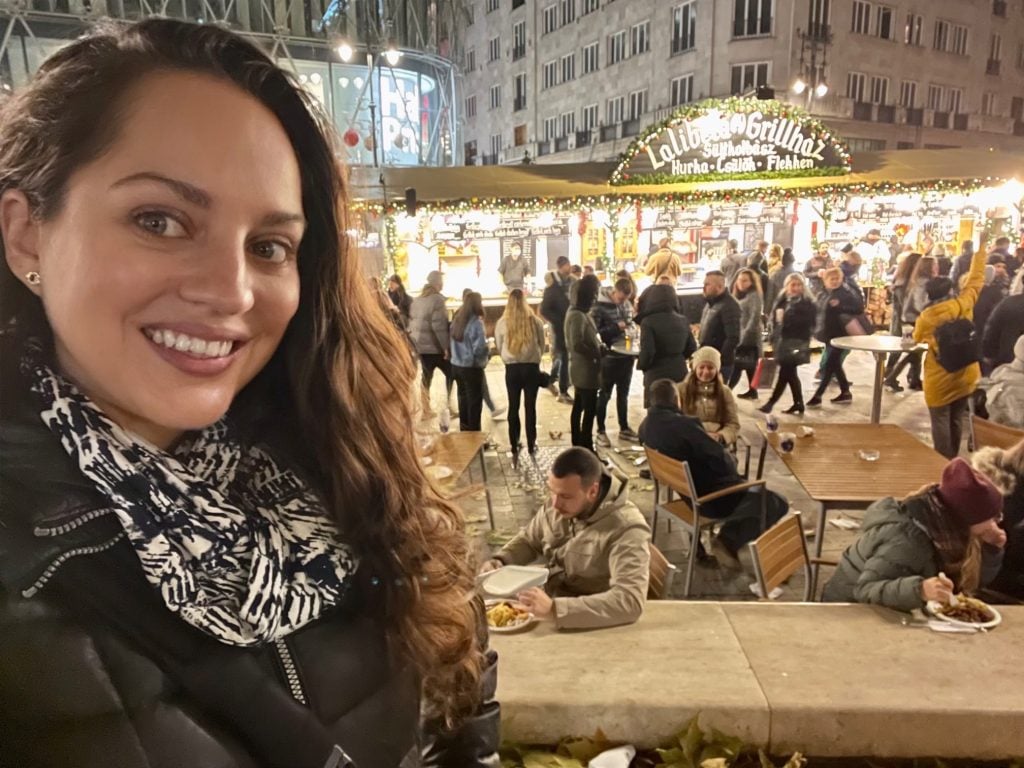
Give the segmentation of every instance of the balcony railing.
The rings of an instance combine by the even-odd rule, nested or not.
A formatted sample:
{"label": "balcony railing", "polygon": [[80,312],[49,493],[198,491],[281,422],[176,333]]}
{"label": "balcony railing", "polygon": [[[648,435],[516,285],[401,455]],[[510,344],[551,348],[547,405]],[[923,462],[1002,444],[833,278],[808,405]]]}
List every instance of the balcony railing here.
{"label": "balcony railing", "polygon": [[587,146],[591,143],[591,130],[587,129],[587,130],[576,131],[576,144],[577,148]]}
{"label": "balcony railing", "polygon": [[512,60],[517,61],[525,58],[526,54],[526,48],[524,44],[520,46],[514,46],[512,50]]}
{"label": "balcony railing", "polygon": [[811,41],[824,42],[831,42],[832,38],[831,26],[821,22],[812,22],[809,26],[807,32],[807,39]]}
{"label": "balcony railing", "polygon": [[494,154],[481,155],[481,164],[485,166],[494,165],[498,165],[498,156]]}
{"label": "balcony railing", "polygon": [[695,41],[683,37],[679,38],[673,38],[671,42],[671,55],[675,55],[694,50],[695,48]]}
{"label": "balcony railing", "polygon": [[513,103],[514,111],[518,112],[526,109],[527,103],[526,97],[516,97]]}
{"label": "balcony railing", "polygon": [[895,121],[896,110],[895,106],[889,105],[878,105],[877,110],[877,121],[884,123],[894,123]]}
{"label": "balcony railing", "polygon": [[1013,125],[1013,134],[1016,136],[1024,136],[1024,121],[1020,120],[1016,120]]}
{"label": "balcony railing", "polygon": [[638,135],[641,129],[641,122],[639,118],[628,120],[623,123],[622,134],[625,137],[630,137]]}
{"label": "balcony railing", "polygon": [[986,67],[986,75],[999,75],[1001,68],[1001,61],[996,59],[988,59]]}
{"label": "balcony railing", "polygon": [[853,105],[853,119],[858,120],[869,121],[873,119],[873,104],[867,102],[855,101]]}
{"label": "balcony railing", "polygon": [[612,141],[617,138],[617,125],[613,124],[614,125],[605,125],[600,127],[600,142]]}
{"label": "balcony railing", "polygon": [[561,152],[568,151],[569,147],[569,140],[567,136],[562,136],[560,137],[556,137],[554,141],[554,152]]}
{"label": "balcony railing", "polygon": [[542,141],[537,143],[537,152],[538,156],[544,156],[550,154],[552,150],[550,141]]}
{"label": "balcony railing", "polygon": [[906,122],[908,125],[919,126],[923,126],[924,118],[924,112],[923,108],[907,108],[906,113]]}
{"label": "balcony railing", "polygon": [[933,126],[936,128],[948,129],[950,126],[950,112],[944,112],[936,111],[933,116]]}
{"label": "balcony railing", "polygon": [[993,5],[993,9],[992,11],[994,15],[1005,18],[1007,14],[1007,4],[1006,0],[994,0]]}
{"label": "balcony railing", "polygon": [[968,114],[962,113],[956,113],[953,117],[953,125],[954,129],[964,131],[969,129],[969,118]]}

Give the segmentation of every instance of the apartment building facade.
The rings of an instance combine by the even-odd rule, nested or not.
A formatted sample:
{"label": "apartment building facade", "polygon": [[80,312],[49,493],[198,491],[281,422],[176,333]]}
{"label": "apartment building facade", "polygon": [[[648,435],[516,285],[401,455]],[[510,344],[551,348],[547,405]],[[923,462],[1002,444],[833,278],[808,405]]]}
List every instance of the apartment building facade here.
{"label": "apartment building facade", "polygon": [[642,129],[690,102],[771,88],[778,99],[797,104],[829,123],[856,151],[961,146],[1024,149],[1024,0],[626,0],[467,0],[462,56],[465,157],[467,164],[606,160],[615,158]]}

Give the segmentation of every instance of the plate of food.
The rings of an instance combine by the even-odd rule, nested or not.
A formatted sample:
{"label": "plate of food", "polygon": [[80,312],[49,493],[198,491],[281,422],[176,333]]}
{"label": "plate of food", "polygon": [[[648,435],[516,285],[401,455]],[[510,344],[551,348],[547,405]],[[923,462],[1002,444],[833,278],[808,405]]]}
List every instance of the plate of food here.
{"label": "plate of food", "polygon": [[958,604],[954,606],[933,601],[929,601],[926,606],[928,613],[936,618],[956,626],[980,629],[988,629],[998,626],[1002,620],[1001,614],[993,607],[980,600],[962,595],[957,595]]}
{"label": "plate of food", "polygon": [[488,626],[491,632],[498,633],[511,633],[520,631],[532,626],[537,621],[536,617],[517,602],[505,600],[490,600],[485,602]]}

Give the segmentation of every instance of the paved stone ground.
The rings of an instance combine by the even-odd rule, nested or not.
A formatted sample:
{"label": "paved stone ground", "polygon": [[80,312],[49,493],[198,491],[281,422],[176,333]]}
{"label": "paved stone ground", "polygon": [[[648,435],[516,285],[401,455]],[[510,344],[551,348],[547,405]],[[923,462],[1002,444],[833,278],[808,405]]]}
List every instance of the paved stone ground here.
{"label": "paved stone ground", "polygon": [[[484,452],[495,519],[495,530],[490,532],[483,494],[463,500],[470,531],[478,539],[482,557],[499,546],[527,521],[543,502],[548,468],[559,452],[570,445],[569,424],[570,405],[559,403],[544,389],[538,395],[538,451],[534,460],[523,451],[518,469],[513,467],[506,421],[492,419],[485,406],[484,426],[496,448]],[[811,425],[817,422],[865,422],[869,420],[874,363],[870,353],[852,351],[846,363],[847,374],[853,383],[854,403],[834,406],[827,401],[838,392],[834,384],[820,409],[808,410],[802,421]],[[692,599],[731,600],[756,600],[749,586],[754,582],[747,552],[740,555],[746,569],[741,574],[718,568],[712,559],[708,565],[698,563]],[[613,402],[609,407],[607,428],[614,447],[598,451],[611,459],[630,480],[630,496],[650,521],[653,504],[653,484],[641,477],[633,460],[642,456],[634,443],[617,440],[618,426]],[[928,413],[921,393],[908,391],[896,394],[884,392],[882,420],[900,425],[930,445]],[[792,511],[804,513],[804,527],[813,535],[815,506],[776,456],[768,450],[765,472],[769,487],[789,499]],[[674,524],[660,516],[654,539],[669,560],[679,568],[672,595],[681,599],[689,542],[678,522]],[[756,409],[768,396],[763,391],[758,402],[739,400],[742,433],[751,445],[761,445],[756,422],[764,417]],[[823,555],[835,558],[857,537],[857,530],[844,530],[828,524]],[[504,365],[495,357],[486,371],[489,387],[498,408],[505,406]],[[641,374],[634,374],[630,395],[629,426],[636,430],[643,418]],[[802,600],[804,582],[802,574],[796,574],[784,588],[781,600]],[[801,369],[805,399],[812,395],[817,360]],[[863,513],[858,511],[830,513],[830,520],[843,516],[859,522]],[[440,377],[435,377],[434,403],[443,396]],[[791,404],[787,392],[775,411],[782,419],[781,409]],[[821,577],[823,584],[832,570],[824,567]],[[757,465],[755,448],[751,470]],[[837,462],[854,458],[837,456]],[[736,391],[746,390],[741,383]]]}

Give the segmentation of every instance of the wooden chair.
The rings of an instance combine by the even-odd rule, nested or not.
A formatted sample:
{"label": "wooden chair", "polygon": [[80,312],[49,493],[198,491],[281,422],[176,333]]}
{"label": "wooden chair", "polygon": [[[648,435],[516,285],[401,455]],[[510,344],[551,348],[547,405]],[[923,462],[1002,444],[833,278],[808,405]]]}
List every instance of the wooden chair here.
{"label": "wooden chair", "polygon": [[650,570],[648,598],[661,600],[670,599],[671,589],[677,569],[674,565],[670,563],[661,551],[651,541],[650,546]]}
{"label": "wooden chair", "polygon": [[[645,450],[654,484],[654,508],[652,526],[652,541],[655,534],[659,513],[666,513],[680,520],[689,531],[691,542],[683,593],[684,597],[690,597],[702,530],[727,521],[729,517],[713,519],[701,516],[701,507],[711,501],[733,494],[760,487],[763,491],[761,495],[761,530],[765,530],[767,517],[767,497],[764,479],[736,484],[728,488],[698,497],[692,489],[695,487],[688,462],[679,461],[645,446]],[[666,502],[661,503],[661,489],[663,485],[666,490]]]}
{"label": "wooden chair", "polygon": [[791,577],[799,568],[803,568],[805,579],[804,602],[812,602],[816,596],[811,593],[813,584],[812,575],[812,565],[838,565],[837,561],[821,558],[813,558],[809,554],[799,512],[780,521],[754,541],[749,544],[758,584],[763,598],[768,599],[772,591]]}
{"label": "wooden chair", "polygon": [[979,417],[971,413],[970,420],[969,449],[973,451],[981,447],[990,446],[1007,449],[1012,447],[1024,439],[1024,430],[1008,427]]}

